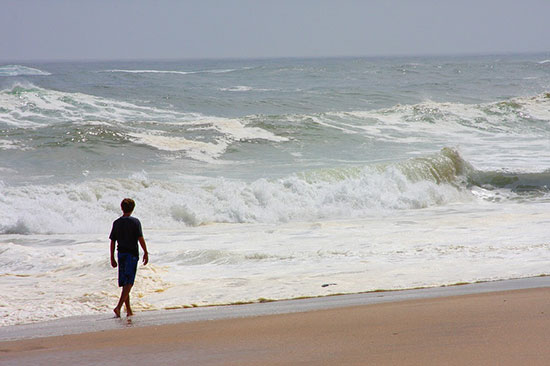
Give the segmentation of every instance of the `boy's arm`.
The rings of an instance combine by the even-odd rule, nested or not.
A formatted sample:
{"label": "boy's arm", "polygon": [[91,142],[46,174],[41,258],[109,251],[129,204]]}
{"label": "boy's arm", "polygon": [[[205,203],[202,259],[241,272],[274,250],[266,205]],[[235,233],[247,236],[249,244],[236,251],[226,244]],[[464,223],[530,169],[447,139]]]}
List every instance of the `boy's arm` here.
{"label": "boy's arm", "polygon": [[148,262],[148,253],[146,243],[144,237],[139,237],[138,240],[144,252],[143,259],[143,263],[145,266]]}
{"label": "boy's arm", "polygon": [[115,268],[117,267],[117,263],[115,257],[115,240],[111,240],[110,247],[110,254],[111,264],[113,268]]}

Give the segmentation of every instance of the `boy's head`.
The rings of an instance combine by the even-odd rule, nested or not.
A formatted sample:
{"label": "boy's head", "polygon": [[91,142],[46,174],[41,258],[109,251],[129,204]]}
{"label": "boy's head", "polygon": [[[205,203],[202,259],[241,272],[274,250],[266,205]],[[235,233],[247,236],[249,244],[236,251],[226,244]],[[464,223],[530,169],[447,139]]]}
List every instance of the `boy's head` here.
{"label": "boy's head", "polygon": [[133,211],[135,207],[135,203],[133,199],[128,198],[124,198],[121,203],[121,207],[122,211],[126,214],[131,214]]}

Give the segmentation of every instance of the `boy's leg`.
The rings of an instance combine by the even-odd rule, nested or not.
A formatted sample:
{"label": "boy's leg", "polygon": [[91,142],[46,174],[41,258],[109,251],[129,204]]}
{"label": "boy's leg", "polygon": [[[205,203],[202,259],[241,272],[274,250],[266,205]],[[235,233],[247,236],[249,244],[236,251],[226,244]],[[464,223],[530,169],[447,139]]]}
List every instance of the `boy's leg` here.
{"label": "boy's leg", "polygon": [[[123,285],[121,295],[118,303],[114,310],[113,310],[116,316],[116,317],[120,317],[120,312],[123,304],[125,304],[127,300],[129,306],[129,296],[131,289],[134,285]],[[128,311],[128,306],[127,309]]]}
{"label": "boy's leg", "polygon": [[134,281],[136,273],[137,267],[138,258],[132,255],[124,253],[119,253],[118,257],[119,261],[119,284],[122,288],[121,296],[117,305],[114,310],[116,317],[120,317],[121,308],[123,304],[125,304],[127,313],[130,317],[133,313],[130,304],[130,292],[133,286]]}
{"label": "boy's leg", "polygon": [[127,316],[132,316],[133,314],[133,312],[130,305],[130,294],[128,294],[128,295],[125,302],[124,303],[126,308]]}

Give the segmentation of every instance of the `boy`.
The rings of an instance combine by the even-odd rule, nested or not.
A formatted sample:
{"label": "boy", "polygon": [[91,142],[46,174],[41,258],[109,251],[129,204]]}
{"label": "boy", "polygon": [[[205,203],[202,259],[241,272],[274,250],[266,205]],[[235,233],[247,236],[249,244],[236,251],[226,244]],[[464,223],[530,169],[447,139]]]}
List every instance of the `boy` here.
{"label": "boy", "polygon": [[126,306],[127,316],[133,315],[130,305],[130,292],[133,286],[136,273],[139,256],[138,241],[144,251],[143,262],[145,266],[148,262],[148,253],[145,241],[143,237],[141,225],[140,221],[136,218],[131,216],[135,206],[135,202],[129,198],[125,198],[121,203],[121,208],[124,215],[113,222],[112,230],[109,237],[111,241],[110,245],[111,261],[112,268],[117,268],[117,262],[114,255],[115,247],[115,243],[118,242],[118,277],[119,287],[123,287],[118,305],[114,309],[115,316],[119,318],[123,303]]}

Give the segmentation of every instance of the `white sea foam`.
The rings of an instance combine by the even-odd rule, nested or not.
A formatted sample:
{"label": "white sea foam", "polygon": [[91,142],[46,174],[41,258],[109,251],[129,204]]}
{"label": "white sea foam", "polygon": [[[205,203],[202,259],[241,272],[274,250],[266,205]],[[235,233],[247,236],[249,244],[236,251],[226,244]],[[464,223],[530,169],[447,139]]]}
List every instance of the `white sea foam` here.
{"label": "white sea foam", "polygon": [[[258,118],[251,116],[236,118],[226,118],[154,108],[78,93],[68,93],[39,88],[31,84],[17,84],[12,88],[0,91],[0,123],[19,128],[35,128],[70,122],[74,125],[82,124],[93,125],[101,124],[110,126],[112,133],[118,134],[127,140],[168,152],[183,152],[188,157],[207,162],[213,162],[221,157],[232,142],[259,140],[274,142],[287,142],[290,138],[279,136],[262,128],[248,126]],[[482,166],[486,161],[475,160],[476,154],[469,153],[481,151],[478,155],[482,159],[491,152],[495,142],[503,144],[502,159],[493,159],[501,166],[483,166],[489,169],[508,167],[515,168],[525,165],[527,161],[515,158],[515,162],[504,155],[514,135],[519,137],[512,142],[521,150],[516,150],[516,156],[525,156],[534,146],[533,142],[543,134],[548,135],[548,128],[544,129],[544,125],[530,124],[523,121],[550,121],[550,99],[545,93],[534,97],[515,98],[499,102],[480,104],[438,103],[429,101],[414,105],[398,105],[391,108],[367,111],[333,112],[319,114],[286,116],[299,125],[310,122],[348,134],[360,134],[381,142],[427,145],[426,154],[434,143],[444,147],[451,141],[455,142],[473,162]],[[192,138],[189,132],[205,131],[200,138]],[[182,126],[177,132],[169,126]],[[11,141],[10,146],[18,146]]]}
{"label": "white sea foam", "polygon": [[[462,153],[478,167],[489,170],[508,168],[516,170],[524,168],[537,170],[550,164],[550,155],[547,148],[535,149],[539,143],[550,136],[550,129],[545,122],[550,120],[550,99],[546,93],[532,97],[519,97],[499,102],[476,104],[426,102],[413,105],[398,105],[390,108],[366,111],[333,112],[301,117],[326,127],[336,129],[349,134],[360,134],[380,142],[407,144],[412,142],[419,146],[431,146],[435,143],[444,146],[452,142],[461,148]],[[534,167],[530,156],[533,152],[539,155],[539,163]],[[494,145],[503,146],[499,151],[495,151]],[[485,158],[492,155],[491,161]],[[428,151],[418,150],[424,154]]]}
{"label": "white sea foam", "polygon": [[135,105],[124,102],[115,101],[80,93],[67,93],[38,87],[27,83],[23,84],[18,83],[11,88],[0,91],[0,121],[16,127],[34,127],[51,125],[68,121],[79,122],[90,120],[95,121],[108,121],[123,122],[134,119],[147,118],[157,114],[162,118],[174,117],[173,113]]}
{"label": "white sea foam", "polygon": [[150,73],[155,74],[176,74],[185,75],[195,73],[197,72],[182,71],[160,70],[126,70],[114,69],[112,70],[106,70],[102,72],[123,73],[142,74],[146,74]]}
{"label": "white sea foam", "polygon": [[[0,201],[0,234],[92,233],[105,230],[112,218],[119,210],[116,204],[121,197],[132,196],[140,203],[136,213],[152,227],[166,229],[178,229],[212,223],[278,223],[324,219],[364,217],[376,213],[420,209],[482,200],[493,201],[514,201],[522,197],[512,189],[520,187],[527,200],[532,195],[544,196],[549,177],[546,173],[522,175],[480,172],[475,171],[454,152],[448,150],[431,157],[421,157],[396,164],[347,168],[314,170],[273,180],[261,179],[249,182],[219,178],[205,178],[200,182],[175,179],[169,182],[149,179],[147,175],[132,176],[127,179],[113,179],[91,180],[81,183],[48,185],[2,186],[2,197]],[[525,187],[531,187],[531,193],[525,191]],[[479,195],[482,190],[491,195]]]}
{"label": "white sea foam", "polygon": [[190,71],[168,70],[153,70],[155,69],[147,70],[120,69],[104,70],[100,72],[120,73],[143,74],[172,74],[187,75],[192,74],[211,73],[216,74],[229,73],[237,71],[247,70],[251,67],[243,67],[245,68],[231,69],[211,69]]}
{"label": "white sea foam", "polygon": [[242,92],[249,91],[253,90],[253,88],[248,86],[238,85],[240,86],[236,86],[228,88],[221,88],[218,90],[225,91]]}
{"label": "white sea foam", "polygon": [[237,141],[265,140],[275,142],[284,142],[289,140],[287,138],[278,136],[266,130],[259,128],[246,126],[242,119],[235,119],[216,117],[196,116],[195,120],[186,120],[179,122],[169,122],[165,125],[185,125],[189,131],[216,131],[221,134],[211,142],[192,140],[182,137],[176,137],[167,132],[150,130],[127,134],[133,138],[135,142],[147,145],[163,151],[178,151],[185,152],[186,156],[193,159],[210,163],[217,163],[216,159],[223,155],[227,148],[232,142]]}
{"label": "white sea foam", "polygon": [[[0,123],[19,128],[39,128],[69,122],[73,125],[103,125],[112,127],[113,131],[126,137],[131,141],[165,151],[184,151],[188,157],[202,161],[211,162],[220,157],[231,143],[236,141],[265,140],[275,142],[283,142],[289,140],[260,128],[247,126],[247,120],[242,118],[226,118],[202,115],[197,113],[187,113],[141,106],[126,102],[107,99],[80,93],[68,93],[40,88],[30,84],[16,84],[13,88],[0,91]],[[216,133],[208,141],[194,140],[185,136],[187,131],[204,130],[206,135]],[[174,129],[170,130],[169,126],[181,126],[186,129],[176,132],[180,135],[174,136]],[[150,130],[150,125],[164,127],[169,130]]]}
{"label": "white sea foam", "polygon": [[[2,243],[0,251],[0,287],[3,291],[0,295],[0,325],[4,325],[45,320],[74,315],[90,314],[109,311],[117,294],[116,282],[112,280],[112,273],[109,265],[100,254],[105,245],[103,239],[96,237],[80,237],[76,242],[60,237],[56,238],[35,236],[31,240],[35,245],[18,244],[10,241]],[[149,268],[140,271],[133,300],[137,309],[147,309],[148,305],[140,299],[140,295],[153,291],[163,283],[154,273],[154,264]],[[21,242],[21,239],[14,238],[14,242]]]}
{"label": "white sea foam", "polygon": [[227,143],[220,141],[213,143],[189,140],[182,137],[165,136],[149,131],[147,134],[143,133],[130,133],[129,136],[133,137],[136,143],[143,144],[153,147],[159,150],[168,151],[178,151],[185,152],[187,156],[193,159],[210,163],[216,163],[216,159],[224,153],[227,148]]}
{"label": "white sea foam", "polygon": [[178,228],[215,222],[224,223],[270,223],[331,218],[359,217],[375,212],[387,210],[418,209],[456,202],[465,202],[474,198],[467,189],[459,186],[459,178],[466,166],[455,153],[449,151],[431,158],[415,160],[392,166],[372,166],[344,169],[317,170],[274,180],[261,179],[251,182],[218,178],[205,179],[200,185],[174,181],[170,182],[150,180],[145,176],[116,179],[92,180],[76,184],[5,186],[0,204],[0,232],[11,234],[48,233],[94,233],[109,225],[110,218],[119,211],[116,203],[120,197],[131,196],[141,202],[139,214],[151,225],[158,228]]}
{"label": "white sea foam", "polygon": [[47,76],[52,74],[35,68],[33,68],[20,65],[5,65],[0,67],[0,77],[5,76],[26,76],[24,75],[33,76]]}
{"label": "white sea foam", "polygon": [[[299,125],[310,122],[348,134],[359,134],[367,136],[377,141],[405,143],[431,143],[439,141],[445,145],[450,141],[478,143],[481,145],[486,144],[488,140],[494,141],[500,137],[507,140],[513,135],[527,140],[530,136],[537,139],[542,134],[549,134],[550,128],[539,128],[534,124],[530,126],[524,120],[550,121],[550,99],[546,93],[532,97],[514,98],[500,102],[476,104],[426,102],[412,105],[397,105],[390,108],[370,110],[338,112],[330,112],[315,114],[294,115],[286,117]],[[529,145],[532,141],[526,141]]]}
{"label": "white sea foam", "polygon": [[[435,207],[420,211],[407,210],[355,219],[267,224],[210,225],[168,230],[153,230],[141,216],[150,253],[150,264],[139,268],[132,299],[134,310],[169,309],[195,305],[225,304],[240,301],[256,301],[260,298],[276,299],[389,289],[397,289],[532,276],[547,273],[546,254],[550,249],[543,223],[548,221],[549,205],[477,205],[461,204],[452,206],[452,211]],[[34,322],[65,316],[104,313],[110,315],[120,292],[116,285],[116,270],[110,268],[108,258],[108,226],[102,234],[84,235],[4,235],[0,253],[0,325]],[[336,283],[329,287],[321,287],[326,283]]]}
{"label": "white sea foam", "polygon": [[[531,132],[525,130],[523,126],[517,124],[518,118],[533,118],[541,120],[550,120],[550,99],[545,94],[531,98],[515,98],[508,101],[483,104],[438,103],[430,102],[414,105],[397,106],[389,109],[370,111],[363,111],[349,112],[348,115],[370,120],[375,123],[370,126],[352,126],[369,131],[373,126],[378,134],[381,129],[398,129],[396,132],[401,132],[401,128],[405,128],[414,122],[415,130],[434,138],[439,134],[447,134],[453,136],[460,135],[460,131],[474,131],[480,134],[492,136],[499,132],[509,134],[523,134]],[[402,134],[396,133],[399,137]]]}
{"label": "white sea foam", "polygon": [[4,140],[0,139],[0,150],[11,150],[15,149],[19,150],[23,149],[19,141]]}
{"label": "white sea foam", "polygon": [[283,142],[288,141],[289,138],[278,136],[266,130],[256,127],[250,127],[246,126],[243,119],[237,119],[214,117],[204,117],[192,122],[195,124],[201,125],[205,123],[210,124],[214,129],[231,138],[238,141],[262,139],[274,142]]}
{"label": "white sea foam", "polygon": [[218,90],[222,91],[237,92],[259,91],[262,92],[275,91],[275,89],[259,88],[252,87],[243,85],[236,85],[238,86],[234,86],[226,88],[219,88]]}

